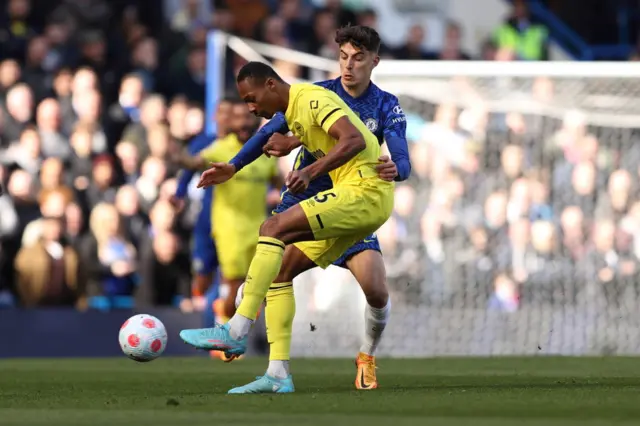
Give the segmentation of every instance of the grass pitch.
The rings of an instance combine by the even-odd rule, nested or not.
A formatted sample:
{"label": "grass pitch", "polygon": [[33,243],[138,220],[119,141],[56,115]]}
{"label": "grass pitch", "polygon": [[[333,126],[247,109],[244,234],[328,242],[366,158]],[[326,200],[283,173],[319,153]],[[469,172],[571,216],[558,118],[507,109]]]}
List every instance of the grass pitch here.
{"label": "grass pitch", "polygon": [[427,425],[431,426],[484,425],[640,425],[640,358],[527,358],[379,360],[380,389],[366,392],[353,390],[354,371],[353,360],[293,360],[292,365],[297,393],[290,395],[227,396],[225,391],[234,386],[244,384],[263,371],[266,365],[265,359],[250,359],[228,364],[203,358],[163,358],[147,364],[139,364],[123,357],[116,359],[0,360],[0,425],[96,426],[139,425],[169,426],[264,425],[353,425],[382,426]]}

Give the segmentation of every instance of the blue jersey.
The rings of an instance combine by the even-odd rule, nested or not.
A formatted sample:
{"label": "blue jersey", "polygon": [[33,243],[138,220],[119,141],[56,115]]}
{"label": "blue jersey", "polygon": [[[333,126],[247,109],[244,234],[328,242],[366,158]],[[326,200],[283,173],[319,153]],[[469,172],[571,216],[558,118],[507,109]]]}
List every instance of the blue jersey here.
{"label": "blue jersey", "polygon": [[[345,91],[339,78],[336,79],[318,82],[316,84],[334,92],[339,95],[352,110],[357,114],[367,127],[377,138],[380,144],[386,141],[393,160],[398,168],[398,180],[404,180],[408,177],[410,170],[409,156],[406,138],[406,118],[397,97],[381,89],[372,82],[361,96],[354,98]],[[312,180],[309,186],[305,192],[291,195],[284,186],[282,201],[274,212],[280,212],[325,190],[332,188],[332,182],[328,174]],[[294,169],[301,169],[313,163],[316,159],[305,148],[301,148],[295,160]],[[285,122],[284,126],[280,129],[281,133],[289,132]]]}

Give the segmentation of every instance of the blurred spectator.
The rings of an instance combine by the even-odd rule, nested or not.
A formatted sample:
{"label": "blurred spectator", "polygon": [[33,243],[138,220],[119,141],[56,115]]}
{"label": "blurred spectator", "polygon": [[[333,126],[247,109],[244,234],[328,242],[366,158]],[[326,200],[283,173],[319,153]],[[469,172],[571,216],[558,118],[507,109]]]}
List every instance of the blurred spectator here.
{"label": "blurred spectator", "polygon": [[0,160],[4,164],[18,167],[28,172],[33,176],[37,174],[40,168],[42,160],[40,136],[35,127],[28,126],[23,129],[18,140],[11,144],[3,154]]}
{"label": "blurred spectator", "polygon": [[545,27],[532,21],[528,9],[526,2],[523,0],[515,0],[513,4],[511,15],[504,24],[497,28],[494,35],[495,42],[499,50],[506,49],[515,53],[517,59],[530,60],[546,60],[548,56],[547,48],[548,32]]}
{"label": "blurred spectator", "polygon": [[27,41],[36,33],[35,29],[31,26],[28,18],[31,11],[31,0],[10,0],[2,3],[6,6],[6,13],[2,13],[2,25],[0,25],[0,37],[3,41],[3,48],[0,53],[3,57],[18,58],[22,58],[26,49]]}
{"label": "blurred spectator", "polygon": [[426,52],[423,46],[425,42],[426,33],[423,27],[416,23],[409,28],[407,40],[404,45],[396,49],[394,55],[397,59],[406,60],[412,59],[419,60],[435,59],[435,55]]}
{"label": "blurred spectator", "polygon": [[456,22],[448,22],[446,27],[443,46],[438,55],[437,58],[441,60],[466,60],[471,59],[469,55],[464,52],[461,47],[462,29]]}
{"label": "blurred spectator", "polygon": [[3,114],[2,139],[5,145],[17,140],[20,136],[22,132],[32,120],[32,112],[34,105],[33,93],[30,87],[24,83],[20,83],[13,86],[9,89],[6,95],[6,114]]}
{"label": "blurred spectator", "polygon": [[38,106],[36,111],[36,124],[40,135],[42,152],[44,157],[55,157],[67,161],[71,154],[71,150],[68,141],[61,132],[61,111],[59,102],[53,98],[46,98]]}
{"label": "blurred spectator", "polygon": [[120,186],[116,195],[115,204],[123,222],[123,228],[125,229],[127,237],[137,248],[147,229],[148,220],[144,214],[140,211],[139,195],[135,187],[130,185]]}
{"label": "blurred spectator", "polygon": [[176,294],[183,296],[180,306],[185,312],[193,309],[190,303],[191,289],[191,282],[189,274],[190,264],[188,257],[181,253],[179,249],[179,241],[176,235],[167,231],[163,231],[156,234],[153,239],[151,250],[147,250],[140,260],[140,269],[141,281],[136,293],[136,305],[141,307],[171,305]]}
{"label": "blurred spectator", "polygon": [[78,281],[78,275],[79,265],[78,256],[74,249],[63,244],[63,221],[61,217],[45,217],[43,221],[42,236],[39,242],[31,246],[23,247],[18,253],[15,263],[17,278],[17,289],[24,307],[72,305],[77,301],[83,307],[85,302],[83,298],[78,299],[83,286]]}
{"label": "blurred spectator", "polygon": [[587,249],[586,226],[582,210],[576,206],[568,206],[562,211],[560,219],[563,255],[575,261],[580,261],[584,256]]}
{"label": "blurred spectator", "polygon": [[596,218],[613,218],[616,222],[626,215],[632,201],[631,197],[634,192],[632,186],[633,185],[631,174],[625,170],[615,170],[609,177],[607,188],[607,192],[598,197],[598,202],[595,213]]}
{"label": "blurred spectator", "polygon": [[125,235],[120,217],[114,205],[106,203],[98,203],[92,210],[89,223],[92,234],[82,243],[82,262],[87,272],[88,284],[88,290],[91,295],[102,294],[109,296],[126,295],[132,294],[136,279],[137,252]]}
{"label": "blurred spectator", "polygon": [[102,155],[97,157],[93,160],[92,171],[92,178],[84,194],[85,199],[88,206],[94,206],[102,202],[110,203],[114,202],[116,192],[115,185],[115,173],[113,159],[107,155]]}
{"label": "blurred spectator", "polygon": [[6,96],[10,88],[20,80],[21,76],[21,69],[19,64],[16,60],[8,59],[0,62],[0,101],[6,101]]}

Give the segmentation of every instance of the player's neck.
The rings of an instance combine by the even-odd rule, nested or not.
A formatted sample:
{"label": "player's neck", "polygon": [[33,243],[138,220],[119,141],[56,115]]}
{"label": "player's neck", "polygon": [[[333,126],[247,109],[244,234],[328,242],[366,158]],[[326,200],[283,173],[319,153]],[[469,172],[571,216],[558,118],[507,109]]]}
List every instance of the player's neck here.
{"label": "player's neck", "polygon": [[360,85],[352,87],[349,87],[345,86],[343,82],[341,81],[342,88],[343,88],[345,92],[351,96],[351,97],[356,98],[360,97],[368,88],[371,82],[369,81]]}
{"label": "player's neck", "polygon": [[286,113],[287,109],[288,109],[290,96],[291,85],[290,85],[286,83],[281,83],[278,88],[278,94],[282,102],[280,109],[281,112]]}

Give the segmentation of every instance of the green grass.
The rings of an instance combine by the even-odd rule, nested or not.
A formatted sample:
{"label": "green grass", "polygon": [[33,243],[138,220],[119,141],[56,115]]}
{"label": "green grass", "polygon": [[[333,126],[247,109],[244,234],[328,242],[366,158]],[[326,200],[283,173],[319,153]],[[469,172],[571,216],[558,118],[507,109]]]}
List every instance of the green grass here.
{"label": "green grass", "polygon": [[292,364],[297,392],[291,395],[228,396],[224,393],[231,387],[245,383],[264,370],[265,359],[248,359],[228,365],[202,358],[162,358],[149,364],[138,364],[125,358],[90,360],[0,360],[0,425],[96,426],[137,425],[171,426],[266,425],[365,425],[369,426],[440,425],[520,425],[604,425],[640,423],[640,358],[526,358],[379,360],[380,389],[367,392],[355,391],[353,387],[354,371],[352,360],[294,360]]}

